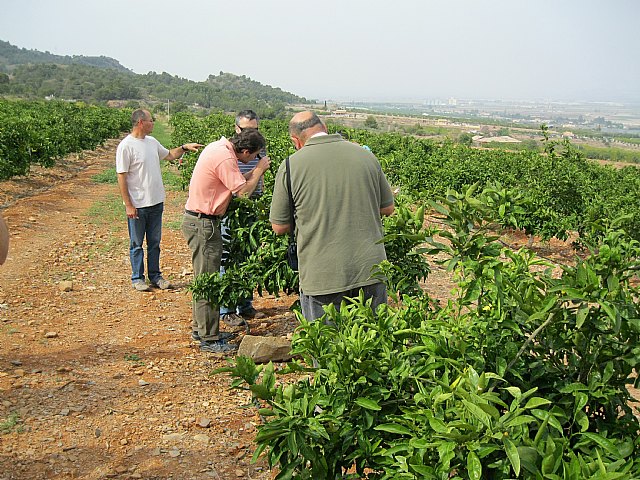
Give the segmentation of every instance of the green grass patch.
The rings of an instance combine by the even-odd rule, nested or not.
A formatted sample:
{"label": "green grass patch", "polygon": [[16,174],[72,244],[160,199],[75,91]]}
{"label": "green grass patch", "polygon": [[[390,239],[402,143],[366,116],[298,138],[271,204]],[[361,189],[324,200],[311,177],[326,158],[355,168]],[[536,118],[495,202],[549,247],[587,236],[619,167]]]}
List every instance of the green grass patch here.
{"label": "green grass patch", "polygon": [[163,182],[165,189],[170,190],[182,190],[182,182],[180,174],[175,166],[169,164],[165,162],[162,166],[162,176]]}
{"label": "green grass patch", "polygon": [[[0,422],[0,433],[7,434],[14,430],[14,428],[18,425],[19,421],[19,414],[16,412],[12,412],[4,421]],[[17,431],[21,431],[21,427],[18,427]]]}
{"label": "green grass patch", "polygon": [[126,224],[126,218],[123,204],[120,196],[116,194],[110,194],[104,199],[96,202],[89,208],[85,214],[88,218],[89,223],[96,225],[102,225],[109,224],[113,225],[118,223],[122,223]]}
{"label": "green grass patch", "polygon": [[151,135],[159,141],[163,145],[168,148],[171,142],[171,129],[168,124],[165,116],[155,116],[156,120],[154,124],[154,128]]}
{"label": "green grass patch", "polygon": [[117,184],[117,175],[115,167],[114,168],[110,168],[102,172],[92,176],[92,180],[97,183],[108,184]]}

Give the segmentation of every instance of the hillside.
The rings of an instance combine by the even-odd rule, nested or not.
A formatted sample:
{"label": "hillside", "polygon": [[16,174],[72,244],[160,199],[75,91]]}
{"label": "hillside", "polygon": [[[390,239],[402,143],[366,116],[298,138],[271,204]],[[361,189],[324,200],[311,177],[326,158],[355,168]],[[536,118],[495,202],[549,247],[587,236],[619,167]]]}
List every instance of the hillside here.
{"label": "hillside", "polygon": [[0,41],[0,94],[35,99],[49,96],[70,100],[80,100],[88,102],[131,101],[138,104],[142,103],[159,108],[169,100],[173,111],[183,110],[189,107],[198,108],[208,111],[236,111],[252,107],[262,118],[272,118],[282,114],[286,104],[307,103],[306,99],[272,86],[262,84],[245,76],[222,72],[217,75],[210,75],[204,82],[197,82],[166,73],[150,72],[146,74],[137,74],[124,67],[116,60],[106,57],[63,56],[15,47],[7,42]]}
{"label": "hillside", "polygon": [[52,54],[49,52],[44,52],[22,48],[13,45],[8,42],[0,40],[0,71],[5,73],[13,71],[18,65],[33,64],[85,65],[106,69],[111,69],[123,72],[132,72],[113,58],[103,56],[87,56],[81,55],[65,56]]}

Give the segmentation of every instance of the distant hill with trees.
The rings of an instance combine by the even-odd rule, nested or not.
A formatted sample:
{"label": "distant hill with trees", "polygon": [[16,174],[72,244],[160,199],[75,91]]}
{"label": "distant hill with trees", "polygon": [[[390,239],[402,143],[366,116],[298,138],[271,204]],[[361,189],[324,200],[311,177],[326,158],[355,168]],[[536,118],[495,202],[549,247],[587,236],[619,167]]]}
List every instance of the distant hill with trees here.
{"label": "distant hill with trees", "polygon": [[37,50],[21,48],[13,45],[8,42],[0,40],[0,72],[9,73],[19,65],[28,64],[48,64],[71,65],[86,65],[106,69],[111,69],[119,71],[133,73],[113,58],[103,56],[86,56],[80,55],[66,56],[51,54],[49,51],[43,52]]}
{"label": "distant hill with trees", "polygon": [[130,104],[143,103],[161,109],[169,99],[173,112],[193,107],[209,111],[236,111],[248,108],[255,109],[262,118],[272,118],[282,115],[286,104],[307,103],[307,99],[284,91],[280,88],[264,85],[247,77],[221,72],[217,75],[210,75],[204,82],[196,82],[163,72],[159,73],[136,74],[123,66],[116,60],[108,57],[64,56],[16,47],[7,42],[0,41],[0,94],[31,99],[49,97],[98,103],[117,101]]}

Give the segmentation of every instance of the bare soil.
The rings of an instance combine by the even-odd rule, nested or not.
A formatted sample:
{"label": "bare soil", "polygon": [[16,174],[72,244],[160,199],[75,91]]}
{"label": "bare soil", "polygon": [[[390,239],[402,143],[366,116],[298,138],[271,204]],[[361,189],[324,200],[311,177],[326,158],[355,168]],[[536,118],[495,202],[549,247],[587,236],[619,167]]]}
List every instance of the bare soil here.
{"label": "bare soil", "polygon": [[[228,365],[223,356],[201,353],[190,337],[191,298],[185,287],[193,279],[188,248],[178,227],[187,193],[168,190],[165,210],[161,260],[163,273],[176,287],[167,291],[137,292],[131,288],[125,211],[105,212],[105,205],[119,205],[112,200],[119,197],[116,185],[96,183],[91,177],[113,166],[117,139],[94,151],[68,157],[53,169],[35,169],[29,176],[0,183],[0,211],[9,225],[11,240],[8,262],[0,268],[0,479],[269,479],[274,477],[263,458],[252,464],[254,434],[260,421],[246,391],[229,390],[230,380],[224,375],[211,376],[212,369]],[[250,323],[252,334],[288,336],[298,325],[289,307],[298,297],[255,297],[254,306],[268,316]],[[447,273],[436,266],[425,287],[435,298],[446,299],[451,287]],[[554,243],[538,247],[541,254],[564,261],[574,254],[568,244]],[[515,232],[503,237],[516,247],[528,240]]]}
{"label": "bare soil", "polygon": [[[230,388],[227,376],[209,374],[214,369],[228,364],[223,356],[201,353],[190,337],[191,298],[185,287],[192,279],[190,254],[178,226],[186,193],[169,191],[166,206],[161,259],[164,276],[177,287],[168,291],[137,292],[131,288],[126,221],[123,209],[117,221],[97,217],[95,205],[108,205],[118,194],[116,185],[95,183],[91,177],[114,165],[116,139],[95,151],[67,157],[56,169],[34,170],[29,176],[0,183],[0,204],[11,234],[9,259],[0,269],[0,479],[100,479],[104,478],[187,479],[272,479],[263,459],[252,465],[254,429],[260,420],[253,408],[245,408],[251,396]],[[287,335],[297,326],[289,307],[295,297],[257,298],[254,305],[268,317],[251,323],[253,335]],[[64,282],[72,281],[72,290],[63,292]]]}

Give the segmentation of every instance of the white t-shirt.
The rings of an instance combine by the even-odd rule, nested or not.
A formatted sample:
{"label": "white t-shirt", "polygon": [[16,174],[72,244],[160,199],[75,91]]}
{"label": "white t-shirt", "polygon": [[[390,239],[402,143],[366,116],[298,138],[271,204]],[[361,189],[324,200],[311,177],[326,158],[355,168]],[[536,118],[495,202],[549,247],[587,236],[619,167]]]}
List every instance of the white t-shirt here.
{"label": "white t-shirt", "polygon": [[169,154],[169,150],[164,147],[153,137],[148,135],[141,139],[135,138],[130,134],[117,146],[116,157],[116,173],[127,173],[126,177],[128,190],[131,201],[135,208],[149,207],[164,202],[165,198],[165,190],[163,185],[160,164],[160,160],[165,158]]}

